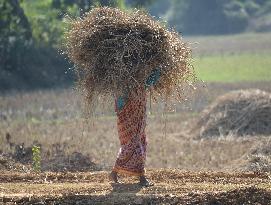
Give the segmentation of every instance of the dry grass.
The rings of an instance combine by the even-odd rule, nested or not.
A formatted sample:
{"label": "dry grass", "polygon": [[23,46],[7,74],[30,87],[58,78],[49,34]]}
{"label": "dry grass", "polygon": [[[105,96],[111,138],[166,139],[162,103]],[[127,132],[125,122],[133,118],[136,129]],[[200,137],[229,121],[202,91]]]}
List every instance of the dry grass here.
{"label": "dry grass", "polygon": [[243,90],[233,91],[226,94],[218,98],[209,106],[203,111],[202,115],[196,125],[194,129],[198,133],[198,137],[216,137],[222,135],[227,135],[232,134],[240,136],[251,135],[257,136],[258,135],[271,135],[271,93],[262,91],[258,89],[252,89],[248,90]]}
{"label": "dry grass", "polygon": [[245,170],[248,170],[258,172],[271,172],[271,140],[269,137],[269,140],[256,146],[251,150],[249,155],[247,157],[249,161],[249,163],[245,164]]}
{"label": "dry grass", "polygon": [[[148,121],[148,126],[147,131],[149,147],[147,162],[147,167],[173,167],[188,169],[208,169],[221,170],[236,166],[233,161],[246,155],[251,148],[257,143],[263,142],[268,139],[255,138],[243,139],[237,139],[228,137],[224,139],[214,140],[208,140],[196,141],[187,136],[184,130],[188,125],[186,120],[189,115],[180,114],[172,116],[168,116],[166,128],[167,130],[166,136],[164,135],[165,127],[164,121],[159,118],[150,117]],[[12,137],[12,141],[18,143],[26,142],[26,146],[30,146],[34,140],[38,140],[38,142],[42,144],[44,161],[48,157],[52,157],[51,153],[54,144],[58,143],[62,145],[64,152],[68,155],[76,151],[80,151],[83,155],[89,155],[93,161],[106,169],[113,165],[118,151],[119,145],[115,123],[116,119],[111,117],[101,119],[97,119],[94,124],[85,121],[81,119],[65,121],[57,123],[52,122],[42,123],[20,123],[14,124],[8,127],[9,132]],[[2,125],[0,130],[6,130],[7,127]],[[9,149],[8,145],[2,145],[2,148]],[[5,137],[5,132],[1,132],[1,136]],[[5,142],[4,138],[2,137],[2,142]]]}
{"label": "dry grass", "polygon": [[[155,183],[154,187],[144,188],[138,187],[136,178],[120,178],[124,183],[119,185],[109,184],[107,171],[93,172],[90,165],[84,173],[76,172],[53,172],[29,173],[29,168],[0,157],[0,170],[2,165],[10,167],[11,172],[1,170],[0,179],[0,203],[35,204],[35,203],[62,204],[186,204],[268,204],[271,199],[270,174],[270,144],[271,136],[257,136],[244,138],[232,136],[225,136],[215,139],[206,139],[196,140],[187,132],[194,124],[199,112],[211,101],[219,95],[237,88],[261,88],[270,92],[270,83],[241,84],[210,84],[210,91],[203,88],[193,100],[176,106],[177,112],[165,115],[162,111],[163,106],[159,104],[152,108],[154,114],[148,115],[147,135],[149,147],[147,161],[147,177]],[[0,150],[6,153],[14,150],[14,144],[25,143],[26,147],[31,146],[35,140],[42,144],[42,165],[45,170],[50,166],[56,167],[71,166],[66,162],[72,159],[74,167],[83,168],[77,162],[89,155],[90,163],[95,162],[104,170],[110,170],[119,148],[115,117],[113,113],[113,107],[105,109],[101,107],[97,111],[98,117],[94,120],[82,118],[80,100],[77,94],[70,90],[58,90],[56,91],[44,91],[28,93],[15,93],[1,96],[0,103]],[[73,157],[75,152],[83,154],[79,159]],[[156,169],[163,167],[172,169]],[[216,170],[220,172],[212,172],[208,170]],[[179,168],[187,171],[175,170]],[[243,172],[252,170],[257,172]]]}
{"label": "dry grass", "polygon": [[[77,94],[70,90],[60,90],[56,91],[45,91],[10,95],[1,97],[0,149],[4,152],[9,152],[15,149],[6,140],[6,134],[9,133],[11,137],[11,143],[25,143],[25,146],[31,146],[35,140],[42,144],[42,154],[45,161],[51,159],[55,155],[54,147],[58,144],[65,155],[70,156],[74,152],[80,152],[85,156],[89,156],[91,160],[99,165],[104,169],[110,169],[113,164],[119,148],[119,144],[116,126],[116,119],[113,115],[113,107],[105,109],[100,109],[96,111],[100,116],[94,120],[82,118],[80,101]],[[177,105],[177,112],[163,116],[162,107],[152,107],[154,113],[148,116],[147,134],[149,147],[147,161],[147,167],[175,167],[194,170],[208,169],[219,170],[244,168],[246,163],[249,163],[250,150],[267,143],[270,137],[252,137],[244,139],[231,136],[226,136],[218,139],[196,140],[186,132],[196,123],[193,120],[204,107],[218,95],[222,94],[238,87],[247,88],[261,88],[267,90],[271,88],[268,83],[253,83],[251,84],[213,84],[209,86],[213,89],[208,91],[203,90],[193,100],[181,105]]]}

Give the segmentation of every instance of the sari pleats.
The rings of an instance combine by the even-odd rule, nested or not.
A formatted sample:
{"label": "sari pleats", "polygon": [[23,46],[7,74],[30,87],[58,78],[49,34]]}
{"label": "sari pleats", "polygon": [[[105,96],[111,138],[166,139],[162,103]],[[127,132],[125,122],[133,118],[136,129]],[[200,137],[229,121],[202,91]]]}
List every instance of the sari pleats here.
{"label": "sari pleats", "polygon": [[131,99],[129,99],[121,110],[116,110],[117,112],[118,121],[117,123],[119,138],[121,147],[119,151],[115,165],[113,170],[119,173],[138,176],[144,175],[145,171],[144,167],[146,158],[146,149],[147,145],[145,132],[146,122],[146,90],[140,87],[137,91],[135,96]]}

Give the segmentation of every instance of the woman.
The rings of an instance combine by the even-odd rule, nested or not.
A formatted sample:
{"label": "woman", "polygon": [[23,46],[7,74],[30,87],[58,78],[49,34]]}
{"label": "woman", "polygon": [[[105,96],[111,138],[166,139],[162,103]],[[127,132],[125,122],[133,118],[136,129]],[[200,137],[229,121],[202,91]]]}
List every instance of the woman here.
{"label": "woman", "polygon": [[146,157],[146,150],[147,144],[145,132],[146,122],[146,105],[147,101],[146,94],[146,90],[156,83],[160,76],[160,69],[154,69],[151,74],[146,81],[145,85],[139,86],[133,91],[132,97],[129,97],[129,90],[122,96],[118,97],[115,102],[116,106],[116,111],[118,119],[117,125],[120,143],[121,145],[115,165],[110,175],[110,179],[116,183],[118,183],[118,174],[123,174],[135,176],[139,176],[139,184],[142,186],[152,186],[153,184],[149,182],[145,175],[145,169],[144,169]]}

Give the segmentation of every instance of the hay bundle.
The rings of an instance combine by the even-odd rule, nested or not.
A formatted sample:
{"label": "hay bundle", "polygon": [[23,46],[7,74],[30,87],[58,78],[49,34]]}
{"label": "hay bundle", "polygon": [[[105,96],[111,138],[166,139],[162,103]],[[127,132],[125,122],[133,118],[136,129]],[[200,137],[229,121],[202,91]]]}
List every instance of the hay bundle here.
{"label": "hay bundle", "polygon": [[271,135],[271,94],[260,90],[242,90],[238,91],[233,91],[220,97],[204,111],[194,130],[198,132],[200,137],[209,137],[232,134],[241,136],[248,135]]}
{"label": "hay bundle", "polygon": [[157,96],[169,97],[176,90],[179,95],[182,91],[182,84],[195,79],[190,64],[191,50],[176,32],[169,31],[161,24],[145,13],[136,10],[130,13],[125,12],[115,8],[102,7],[93,9],[82,18],[71,21],[71,29],[67,32],[66,39],[66,53],[71,61],[75,64],[79,79],[79,84],[86,95],[89,105],[95,97],[109,95],[114,96],[124,93],[128,88],[130,92],[136,87],[144,84],[148,76],[152,73],[153,69],[160,69],[162,75],[154,88],[154,97]]}

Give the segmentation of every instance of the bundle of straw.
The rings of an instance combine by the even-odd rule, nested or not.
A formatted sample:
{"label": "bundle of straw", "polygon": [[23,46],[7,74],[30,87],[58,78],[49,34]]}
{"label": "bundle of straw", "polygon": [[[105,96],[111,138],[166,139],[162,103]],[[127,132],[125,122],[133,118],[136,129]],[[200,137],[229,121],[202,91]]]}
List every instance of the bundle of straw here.
{"label": "bundle of straw", "polygon": [[131,91],[136,87],[144,84],[149,75],[152,73],[153,69],[159,69],[161,72],[161,76],[153,89],[153,97],[157,96],[168,97],[174,93],[181,96],[182,89],[182,85],[194,79],[194,72],[190,64],[191,56],[191,50],[187,44],[181,38],[177,32],[167,30],[166,27],[147,14],[138,10],[128,13],[115,8],[103,7],[93,9],[81,18],[72,20],[70,29],[66,34],[66,53],[71,61],[75,64],[76,70],[79,77],[79,85],[83,89],[90,104],[96,96],[117,95],[121,95],[127,88]]}
{"label": "bundle of straw", "polygon": [[230,134],[237,136],[244,136],[249,135],[253,136],[257,135],[264,135],[269,136],[271,133],[271,93],[256,89],[250,89],[248,90],[242,90],[232,91],[226,94],[219,97],[208,107],[204,110],[196,125],[192,131],[196,133],[197,137],[202,138],[222,136],[226,136]]}

